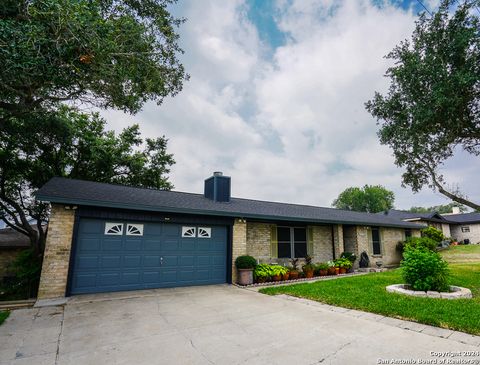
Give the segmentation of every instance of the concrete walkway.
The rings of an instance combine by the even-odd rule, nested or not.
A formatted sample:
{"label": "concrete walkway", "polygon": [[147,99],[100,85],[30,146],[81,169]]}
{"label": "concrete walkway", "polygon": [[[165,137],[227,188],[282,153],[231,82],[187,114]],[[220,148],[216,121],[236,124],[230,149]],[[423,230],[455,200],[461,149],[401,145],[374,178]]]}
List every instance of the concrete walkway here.
{"label": "concrete walkway", "polygon": [[439,363],[447,351],[450,357],[460,351],[471,351],[472,356],[454,357],[448,359],[480,360],[480,337],[458,334],[452,331],[440,332],[425,330],[428,326],[406,329],[395,320],[362,312],[327,306],[314,302],[283,296],[272,297],[227,285],[218,286],[166,289],[73,297],[65,307],[47,307],[14,311],[0,329],[0,364],[235,364],[367,364],[392,363],[391,360],[435,360]]}

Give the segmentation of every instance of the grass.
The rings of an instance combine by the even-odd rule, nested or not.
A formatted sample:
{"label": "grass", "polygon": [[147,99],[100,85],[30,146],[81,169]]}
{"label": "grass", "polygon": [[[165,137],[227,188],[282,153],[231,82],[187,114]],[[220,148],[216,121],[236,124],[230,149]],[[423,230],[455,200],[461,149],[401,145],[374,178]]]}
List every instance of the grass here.
{"label": "grass", "polygon": [[[462,286],[472,289],[473,299],[449,300],[411,297],[399,294],[387,293],[385,287],[391,284],[403,283],[400,269],[381,273],[377,273],[332,280],[261,289],[260,292],[271,295],[284,294],[305,298],[333,305],[375,313],[383,315],[465,332],[480,335],[480,259],[475,264],[472,259],[477,253],[473,246],[456,246],[444,252],[444,257],[451,262],[451,284]],[[455,256],[456,253],[468,256],[461,259]]]}
{"label": "grass", "polygon": [[480,245],[460,245],[456,246],[453,246],[441,252],[444,259],[451,263],[465,263],[480,262]]}
{"label": "grass", "polygon": [[0,325],[7,319],[10,313],[9,311],[0,311]]}

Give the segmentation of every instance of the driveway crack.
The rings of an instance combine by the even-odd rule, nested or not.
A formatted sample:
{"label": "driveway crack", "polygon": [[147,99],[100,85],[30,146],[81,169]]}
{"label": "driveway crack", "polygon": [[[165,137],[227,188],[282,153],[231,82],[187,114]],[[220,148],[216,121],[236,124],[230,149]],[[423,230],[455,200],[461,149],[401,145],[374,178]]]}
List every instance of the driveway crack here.
{"label": "driveway crack", "polygon": [[57,341],[57,345],[55,361],[55,365],[57,365],[58,364],[59,352],[61,337],[63,330],[65,314],[65,308],[66,307],[62,306],[62,314],[61,318],[60,329]]}
{"label": "driveway crack", "polygon": [[324,358],[323,358],[317,362],[316,362],[310,365],[318,364],[320,364],[322,363],[326,360],[334,357],[338,354],[337,353],[344,349],[346,347],[352,344],[352,342],[348,342],[340,346],[336,351],[329,355]]}

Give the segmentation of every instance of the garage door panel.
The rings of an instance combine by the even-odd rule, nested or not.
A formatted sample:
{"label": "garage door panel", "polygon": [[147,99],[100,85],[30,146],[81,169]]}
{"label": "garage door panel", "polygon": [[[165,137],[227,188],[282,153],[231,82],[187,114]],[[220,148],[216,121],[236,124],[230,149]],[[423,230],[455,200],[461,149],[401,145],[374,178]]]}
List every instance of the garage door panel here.
{"label": "garage door panel", "polygon": [[[131,222],[118,220],[107,221],[100,219],[88,219],[80,218],[72,267],[71,294],[167,287],[221,283],[226,281],[227,256],[227,229],[223,226],[210,226],[211,237],[198,238],[198,226],[189,225],[196,228],[195,234],[188,237],[182,237],[182,225],[166,223]],[[124,225],[121,234],[105,234],[106,222]],[[136,236],[126,234],[128,224],[143,224],[143,234]]]}

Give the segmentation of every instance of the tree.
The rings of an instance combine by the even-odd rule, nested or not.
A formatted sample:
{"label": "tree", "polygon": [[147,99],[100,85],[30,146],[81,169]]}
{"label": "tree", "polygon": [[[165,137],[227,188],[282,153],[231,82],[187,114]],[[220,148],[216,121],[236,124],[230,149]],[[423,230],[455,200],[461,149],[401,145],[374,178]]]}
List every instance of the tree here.
{"label": "tree", "polygon": [[467,207],[458,203],[454,202],[449,204],[429,207],[419,207],[415,206],[411,207],[408,211],[410,212],[417,213],[425,213],[436,212],[440,214],[451,213],[454,207],[458,207],[461,213],[463,213],[467,212]]}
{"label": "tree", "polygon": [[371,185],[365,185],[363,188],[351,187],[344,190],[333,203],[332,206],[338,209],[341,209],[357,211],[375,213],[388,210],[393,208],[394,201],[395,197],[393,192],[388,190],[380,185],[373,186]]}
{"label": "tree", "polygon": [[102,108],[114,108],[133,113],[137,112],[147,100],[156,100],[159,104],[167,95],[174,95],[181,90],[183,81],[188,78],[176,55],[182,52],[177,43],[178,37],[174,29],[184,20],[172,17],[167,10],[167,6],[176,0],[126,0],[122,1],[100,0],[4,0],[0,9],[0,112],[0,129],[10,118],[19,118],[29,114],[36,114],[30,117],[42,122],[38,116],[57,110],[63,102],[87,104]]}
{"label": "tree", "polygon": [[[138,125],[127,127],[117,136],[113,132],[105,130],[105,121],[96,114],[85,114],[64,106],[57,111],[34,118],[22,118],[13,123],[9,123],[0,130],[0,218],[11,228],[29,237],[31,246],[39,256],[43,253],[46,235],[44,224],[47,220],[50,205],[35,200],[32,193],[54,176],[83,179],[101,182],[115,183],[161,189],[169,189],[173,186],[168,180],[169,167],[174,163],[173,156],[167,153],[167,141],[164,137],[142,140]],[[29,218],[36,220],[36,228],[31,226]]]}
{"label": "tree", "polygon": [[390,146],[393,150],[396,165],[405,169],[402,178],[403,185],[409,185],[415,193],[427,186],[441,193],[454,201],[478,210],[480,205],[470,200],[456,188],[449,187],[440,170],[445,161],[461,149],[475,156],[480,156],[480,21],[473,8],[478,1],[460,2],[455,12],[451,14],[450,9],[455,2],[451,0],[443,0],[437,12],[429,18],[424,12],[418,20],[411,41],[405,40],[393,49],[386,57],[394,61],[394,66],[388,68],[386,75],[391,82],[387,95],[375,94],[374,98],[366,103],[366,108],[378,121],[381,127],[378,133],[381,143]]}

